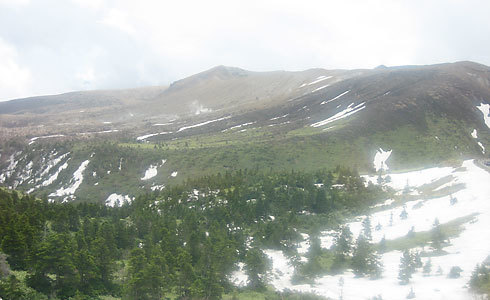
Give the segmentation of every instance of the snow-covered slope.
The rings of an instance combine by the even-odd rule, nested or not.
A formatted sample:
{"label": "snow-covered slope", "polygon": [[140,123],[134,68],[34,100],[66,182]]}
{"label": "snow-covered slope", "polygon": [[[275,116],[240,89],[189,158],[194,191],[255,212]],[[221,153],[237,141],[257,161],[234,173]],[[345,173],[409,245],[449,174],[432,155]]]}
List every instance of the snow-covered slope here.
{"label": "snow-covered slope", "polygon": [[[291,280],[294,269],[288,257],[280,251],[267,249],[263,252],[272,260],[271,283],[277,290],[294,290],[313,293],[337,299],[340,297],[339,279],[343,277],[343,299],[369,299],[378,295],[385,299],[405,299],[412,287],[418,299],[472,299],[473,295],[469,291],[467,285],[474,267],[490,254],[490,242],[488,238],[490,223],[490,173],[479,167],[475,161],[467,160],[458,168],[449,167],[425,169],[420,171],[385,175],[383,184],[395,189],[398,194],[406,193],[412,196],[423,194],[429,188],[433,191],[442,191],[451,189],[452,194],[430,198],[423,196],[417,196],[405,203],[395,202],[390,199],[372,209],[376,209],[370,216],[373,227],[379,224],[378,230],[373,229],[373,242],[378,242],[384,237],[388,240],[404,237],[412,228],[417,232],[432,230],[435,217],[443,224],[464,218],[468,220],[463,222],[463,231],[456,237],[450,238],[450,244],[442,249],[448,254],[431,257],[432,271],[429,276],[423,276],[421,271],[414,274],[408,285],[399,285],[398,275],[401,251],[390,251],[382,255],[383,274],[381,279],[373,280],[366,278],[358,278],[349,270],[342,274],[333,276],[329,275],[317,278],[313,284],[294,285]],[[365,216],[360,216],[348,223],[355,239],[362,229],[361,223]],[[324,231],[320,237],[324,249],[333,246],[333,231]],[[305,240],[298,245],[298,253],[301,261],[306,261],[306,250],[309,246],[308,235],[304,234]],[[462,268],[461,278],[452,279],[446,276],[454,265]],[[377,183],[377,176],[364,176],[367,182]],[[243,272],[236,272],[232,275],[243,282]],[[400,214],[404,209],[408,214],[406,219],[401,219]],[[440,266],[442,275],[435,272]],[[428,258],[423,256],[422,261],[426,262]],[[455,203],[451,204],[451,199],[456,199]]]}

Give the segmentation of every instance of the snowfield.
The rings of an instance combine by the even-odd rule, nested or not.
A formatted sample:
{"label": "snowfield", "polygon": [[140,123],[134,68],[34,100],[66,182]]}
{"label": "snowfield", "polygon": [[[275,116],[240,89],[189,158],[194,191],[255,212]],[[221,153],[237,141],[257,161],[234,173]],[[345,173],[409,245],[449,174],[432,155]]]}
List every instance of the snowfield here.
{"label": "snowfield", "polygon": [[[397,277],[402,253],[398,251],[392,251],[382,254],[383,272],[382,278],[375,280],[364,278],[358,278],[349,270],[339,275],[327,275],[316,278],[315,283],[297,285],[291,284],[291,277],[294,271],[290,260],[282,251],[266,249],[264,253],[272,260],[269,283],[277,290],[294,290],[302,292],[310,292],[339,300],[341,292],[339,284],[340,277],[344,280],[343,299],[369,299],[375,296],[380,296],[384,299],[405,299],[412,287],[417,299],[477,299],[468,289],[468,282],[476,264],[481,263],[490,253],[490,241],[489,237],[490,218],[490,173],[481,168],[472,160],[467,160],[459,167],[440,167],[411,172],[385,175],[383,184],[395,189],[398,194],[422,195],[428,189],[441,191],[452,187],[452,195],[448,193],[433,197],[411,196],[413,200],[402,203],[389,199],[375,206],[375,211],[370,215],[372,227],[373,242],[378,242],[384,237],[388,240],[404,237],[412,228],[417,232],[432,230],[435,217],[443,224],[452,221],[465,219],[462,226],[463,230],[458,236],[450,238],[450,244],[444,247],[445,255],[431,257],[432,270],[429,276],[423,276],[421,269],[414,273],[408,285],[400,285]],[[309,246],[309,235],[302,233],[304,241],[298,244],[297,252],[303,262],[307,260],[306,256]],[[361,230],[362,220],[367,216],[360,216],[348,223],[355,241]],[[326,230],[320,234],[321,247],[330,248],[333,244],[333,232]],[[460,278],[451,279],[446,276],[454,265],[463,268]],[[239,271],[233,273],[232,278],[242,282],[246,276],[241,267]],[[364,176],[365,181],[377,184],[378,176]],[[408,215],[406,219],[401,219],[400,214],[405,209]],[[435,272],[440,266],[442,275]],[[451,205],[451,197],[458,200]],[[429,258],[421,257],[424,264]],[[379,224],[380,229],[374,229]]]}

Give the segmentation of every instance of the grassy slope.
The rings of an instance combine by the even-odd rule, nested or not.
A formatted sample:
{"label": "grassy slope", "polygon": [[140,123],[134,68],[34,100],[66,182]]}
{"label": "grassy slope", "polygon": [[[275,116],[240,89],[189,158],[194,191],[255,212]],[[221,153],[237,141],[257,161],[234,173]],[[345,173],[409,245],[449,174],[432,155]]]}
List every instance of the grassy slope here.
{"label": "grassy slope", "polygon": [[[182,181],[186,178],[240,169],[281,170],[297,170],[312,171],[324,168],[330,169],[340,165],[353,167],[362,172],[373,172],[372,161],[377,148],[394,149],[388,163],[391,169],[402,170],[424,167],[446,161],[458,160],[479,155],[480,150],[470,135],[471,129],[464,123],[440,117],[427,117],[425,130],[409,125],[366,134],[341,124],[335,128],[324,131],[320,129],[308,127],[291,130],[287,125],[261,128],[251,128],[244,132],[237,130],[215,133],[210,133],[173,140],[154,143],[124,143],[116,140],[110,141],[74,142],[71,146],[72,158],[68,168],[60,174],[58,182],[67,182],[83,160],[90,159],[90,163],[85,172],[84,181],[77,192],[79,200],[101,201],[112,193],[135,195],[155,184],[170,184]],[[147,181],[140,180],[147,168],[152,164],[161,164],[161,159],[167,159],[166,163],[158,169],[158,175]],[[178,175],[175,179],[169,175],[174,171],[178,171]],[[118,169],[122,157],[122,169]],[[91,176],[93,172],[97,173],[96,177]]]}

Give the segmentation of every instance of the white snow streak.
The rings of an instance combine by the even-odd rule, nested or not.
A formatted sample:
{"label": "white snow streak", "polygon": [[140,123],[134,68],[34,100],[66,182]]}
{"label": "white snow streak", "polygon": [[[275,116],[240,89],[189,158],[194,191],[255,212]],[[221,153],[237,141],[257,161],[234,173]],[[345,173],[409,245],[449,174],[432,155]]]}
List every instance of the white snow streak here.
{"label": "white snow streak", "polygon": [[179,128],[177,132],[181,132],[181,131],[185,130],[202,126],[212,123],[220,121],[231,118],[231,116],[226,116],[228,117],[224,117],[213,120],[208,121],[193,125],[187,126],[186,126]]}
{"label": "white snow streak", "polygon": [[315,123],[310,126],[314,127],[318,127],[323,126],[329,123],[334,122],[347,117],[355,113],[360,111],[365,108],[365,102],[363,102],[354,107],[352,107],[354,103],[350,105],[344,110],[340,112],[325,120]]}
{"label": "white snow streak", "polygon": [[322,86],[313,90],[312,93],[313,93],[320,90],[329,87],[327,86],[331,86],[327,84],[327,85]]}
{"label": "white snow streak", "polygon": [[285,115],[277,117],[272,118],[270,119],[271,121],[286,117],[290,114],[285,114]]}
{"label": "white snow streak", "polygon": [[68,167],[68,163],[66,161],[64,164],[60,166],[56,172],[41,184],[41,186],[47,186],[51,184],[57,179],[60,172]]}
{"label": "white snow streak", "polygon": [[338,99],[346,94],[350,92],[350,90],[346,91],[333,98],[332,99],[321,102],[321,105],[326,104],[333,101]]}
{"label": "white snow streak", "polygon": [[307,84],[308,85],[312,85],[322,81],[327,80],[333,77],[334,76],[318,76],[316,80]]}
{"label": "white snow streak", "polygon": [[161,132],[159,133],[149,134],[137,137],[136,140],[141,141],[139,140],[144,140],[150,137],[154,136],[167,134],[171,134],[173,132]]}
{"label": "white snow streak", "polygon": [[223,130],[224,131],[222,132],[227,131],[239,128],[250,125],[257,123],[254,121],[255,122],[250,122],[241,124],[234,126],[231,127],[227,129]]}
{"label": "white snow streak", "polygon": [[85,170],[90,161],[88,160],[84,160],[86,161],[82,162],[78,169],[74,172],[72,180],[71,179],[72,184],[66,188],[61,188],[59,189],[55,192],[50,194],[49,196],[58,196],[73,195],[77,189],[78,189],[81,184],[83,180],[83,173]]}
{"label": "white snow streak", "polygon": [[64,137],[64,135],[60,134],[56,134],[58,135],[50,135],[46,136],[34,137],[30,139],[29,145],[33,144],[37,139],[41,139],[57,137]]}
{"label": "white snow streak", "polygon": [[481,142],[477,142],[477,144],[481,147],[482,151],[482,154],[485,154],[485,148]]}

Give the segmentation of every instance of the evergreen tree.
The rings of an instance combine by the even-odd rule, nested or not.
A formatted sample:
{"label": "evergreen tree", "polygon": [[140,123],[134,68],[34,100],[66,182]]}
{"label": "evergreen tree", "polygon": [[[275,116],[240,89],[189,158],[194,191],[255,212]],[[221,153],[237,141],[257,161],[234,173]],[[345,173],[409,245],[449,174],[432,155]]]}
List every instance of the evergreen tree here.
{"label": "evergreen tree", "polygon": [[362,230],[356,242],[356,246],[353,253],[352,262],[352,266],[354,273],[358,276],[369,275],[372,279],[381,277],[382,266],[379,255],[375,251],[371,241],[372,241],[372,234],[370,217],[368,216],[362,221]]}
{"label": "evergreen tree", "polygon": [[408,218],[408,214],[406,210],[406,206],[404,204],[402,212],[400,213],[400,217],[403,221],[404,220]]}
{"label": "evergreen tree", "polygon": [[432,247],[436,250],[441,250],[445,239],[445,237],[441,229],[440,223],[437,217],[434,221],[433,225],[433,229],[431,231]]}
{"label": "evergreen tree", "polygon": [[248,276],[249,283],[249,287],[256,289],[261,289],[265,288],[265,274],[268,269],[269,265],[268,259],[265,255],[260,249],[256,248],[252,248],[247,251],[245,259],[245,269]]}
{"label": "evergreen tree", "polygon": [[363,221],[362,224],[362,233],[366,239],[367,241],[371,242],[372,240],[372,233],[370,216],[366,216]]}
{"label": "evergreen tree", "polygon": [[424,276],[428,276],[430,275],[432,266],[431,259],[429,258],[426,262],[423,267],[423,272]]}
{"label": "evergreen tree", "polygon": [[409,281],[413,274],[415,270],[413,266],[412,260],[412,256],[409,250],[404,250],[403,254],[400,260],[399,271],[398,280],[399,278],[400,284],[404,285],[409,283]]}
{"label": "evergreen tree", "polygon": [[406,295],[406,299],[414,299],[415,297],[415,293],[413,289],[413,287],[411,287],[409,292],[407,296]]}
{"label": "evergreen tree", "polygon": [[125,299],[146,299],[147,293],[144,272],[147,263],[145,255],[143,250],[139,248],[136,248],[131,251],[129,258],[128,274],[128,278],[125,285]]}
{"label": "evergreen tree", "polygon": [[364,235],[360,235],[357,240],[355,249],[353,254],[351,268],[352,266],[353,271],[357,276],[361,276],[368,275],[372,278],[380,278],[382,270],[382,266],[379,255],[375,252],[371,243],[366,239]]}
{"label": "evergreen tree", "polygon": [[342,225],[335,239],[334,260],[332,265],[332,269],[334,272],[342,269],[346,265],[347,261],[350,256],[352,249],[352,233],[348,225]]}

